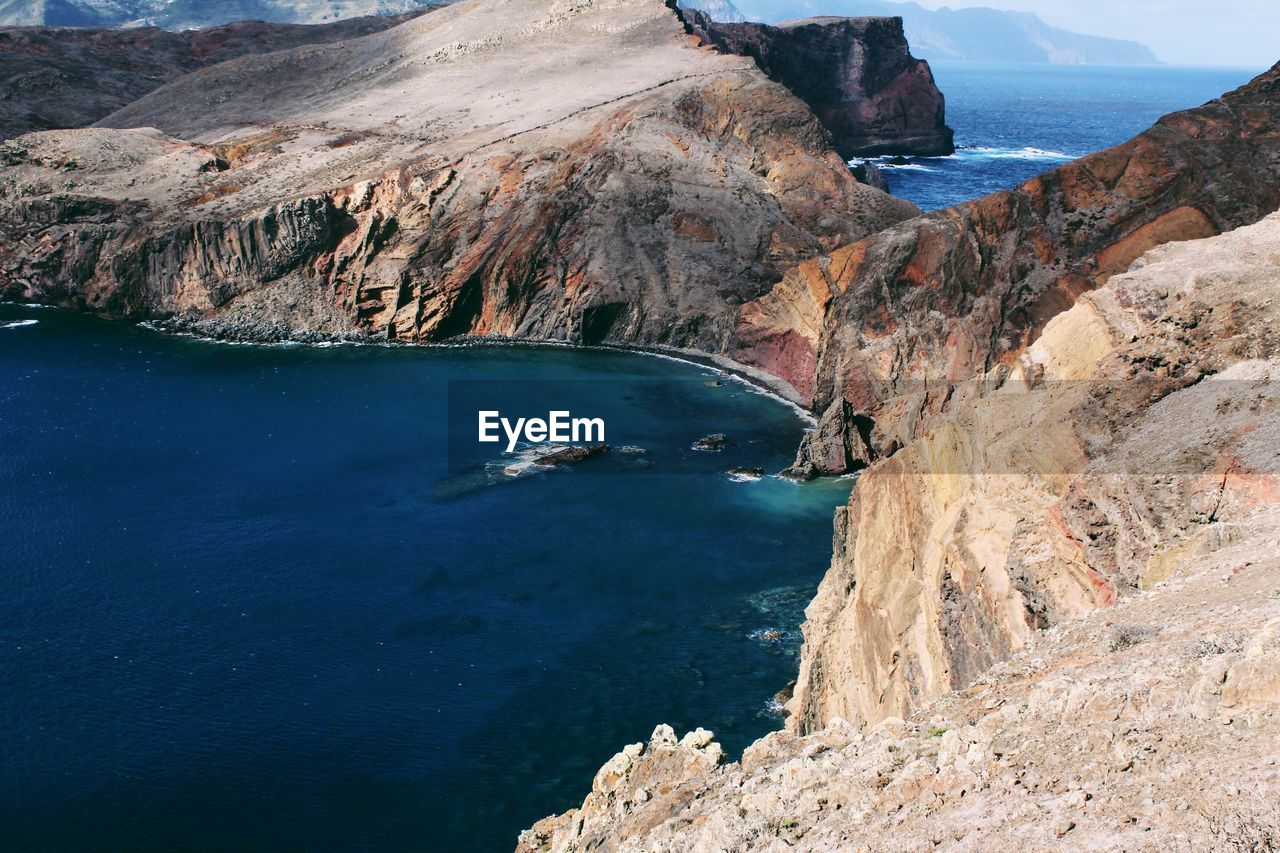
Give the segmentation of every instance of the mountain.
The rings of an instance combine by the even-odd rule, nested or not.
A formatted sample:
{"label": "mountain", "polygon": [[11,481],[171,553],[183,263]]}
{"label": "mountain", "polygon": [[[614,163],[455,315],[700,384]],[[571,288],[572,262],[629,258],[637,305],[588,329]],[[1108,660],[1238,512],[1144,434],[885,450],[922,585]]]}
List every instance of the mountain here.
{"label": "mountain", "polygon": [[722,349],[738,306],[763,294],[794,263],[918,214],[915,206],[857,182],[809,107],[746,57],[708,50],[678,11],[659,0],[470,0],[359,39],[234,59],[172,81],[111,115],[94,128],[27,134],[0,147],[0,298],[53,303],[112,316],[156,319],[216,336],[255,339],[339,337],[431,341],[465,334]]}
{"label": "mountain", "polygon": [[152,27],[118,28],[59,28],[25,27],[0,28],[0,140],[36,130],[82,127],[95,122],[163,84],[200,68],[252,53],[265,53],[310,44],[331,43],[388,29],[428,9],[403,15],[354,18],[330,24],[312,26],[245,21],[207,29],[172,32]]}
{"label": "mountain", "polygon": [[1081,34],[1050,26],[1032,13],[1005,11],[984,7],[929,10],[914,2],[900,3],[883,0],[776,0],[757,7],[743,3],[747,18],[771,22],[822,15],[863,16],[899,16],[903,18],[907,37],[917,55],[929,60],[1070,64],[1149,65],[1159,62],[1151,50],[1140,43]]}
{"label": "mountain", "polygon": [[114,27],[148,25],[173,30],[205,28],[242,20],[258,20],[277,23],[319,24],[363,16],[400,14],[435,4],[429,0],[0,0],[0,26]]}

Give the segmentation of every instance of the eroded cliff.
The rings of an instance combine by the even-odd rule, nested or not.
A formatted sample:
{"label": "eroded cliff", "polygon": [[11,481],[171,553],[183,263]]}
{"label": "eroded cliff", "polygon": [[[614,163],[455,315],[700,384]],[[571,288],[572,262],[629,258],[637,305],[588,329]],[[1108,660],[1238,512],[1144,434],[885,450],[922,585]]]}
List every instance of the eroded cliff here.
{"label": "eroded cliff", "polygon": [[147,95],[92,129],[31,135],[6,144],[0,200],[0,295],[135,318],[158,318],[211,335],[259,339],[351,336],[427,342],[462,334],[695,346],[715,353],[728,345],[735,307],[766,292],[788,266],[914,215],[916,208],[856,182],[806,105],[743,57],[718,54],[689,34],[679,13],[656,0],[489,0],[457,4],[365,39],[240,59],[197,72]]}
{"label": "eroded cliff", "polygon": [[604,766],[582,807],[540,823],[521,837],[522,850],[1041,848],[1058,842],[1088,849],[1244,849],[1280,836],[1280,773],[1273,748],[1280,734],[1280,327],[1280,214],[1220,237],[1162,247],[1054,319],[1011,366],[988,380],[892,458],[871,465],[838,521],[834,563],[810,609],[790,732],[766,736],[730,765],[707,732],[678,741],[663,727]]}
{"label": "eroded cliff", "polygon": [[887,154],[945,156],[954,153],[954,133],[945,122],[945,100],[935,83],[928,63],[911,55],[900,17],[815,17],[772,25],[757,23],[723,23],[700,16],[696,28],[720,51],[752,57],[771,78],[782,83],[803,99],[831,132],[836,148],[844,158]]}
{"label": "eroded cliff", "polygon": [[869,459],[887,456],[912,438],[931,415],[961,400],[972,388],[964,382],[1014,362],[1049,320],[1152,247],[1169,241],[1203,237],[1256,221],[1280,206],[1280,69],[1280,65],[1247,85],[1199,108],[1171,115],[1131,142],[1065,165],[1015,188],[902,224],[795,267],[768,294],[740,309],[733,356],[789,381],[824,417],[819,439],[802,449],[797,473],[840,473]]}

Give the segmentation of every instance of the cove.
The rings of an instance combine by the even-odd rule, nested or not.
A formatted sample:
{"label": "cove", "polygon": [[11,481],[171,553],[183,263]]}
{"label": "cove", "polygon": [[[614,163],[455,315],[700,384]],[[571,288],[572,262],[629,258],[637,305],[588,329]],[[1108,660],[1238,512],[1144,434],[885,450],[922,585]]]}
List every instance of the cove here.
{"label": "cove", "polygon": [[[0,818],[12,847],[511,850],[519,829],[581,800],[584,781],[624,743],[645,739],[657,723],[713,729],[731,754],[782,723],[769,709],[772,695],[793,678],[801,613],[830,561],[832,509],[847,499],[850,483],[734,482],[725,472],[743,466],[778,471],[789,463],[805,426],[793,408],[705,368],[631,353],[554,348],[260,347],[206,343],[52,310],[0,306],[0,617],[0,723],[9,734],[0,757]],[[568,406],[606,419],[610,443],[642,446],[645,452],[517,478],[492,474],[500,446],[446,454],[449,386],[527,388],[510,408],[548,411],[547,387],[572,388]],[[698,453],[691,443],[716,432],[732,439],[720,453]],[[474,446],[475,411],[465,423]]]}

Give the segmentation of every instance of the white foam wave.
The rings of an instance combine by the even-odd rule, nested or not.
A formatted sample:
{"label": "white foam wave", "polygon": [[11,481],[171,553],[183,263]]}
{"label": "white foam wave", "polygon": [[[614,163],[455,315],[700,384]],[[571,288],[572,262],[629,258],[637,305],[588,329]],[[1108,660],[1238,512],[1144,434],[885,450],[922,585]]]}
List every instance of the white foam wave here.
{"label": "white foam wave", "polygon": [[15,328],[36,325],[40,321],[33,319],[23,319],[25,320],[7,321],[0,321],[0,328]]}
{"label": "white foam wave", "polygon": [[960,148],[954,156],[963,158],[978,159],[1014,159],[1040,161],[1069,161],[1077,158],[1072,155],[1061,152],[1029,146],[1018,148],[1002,148],[982,146]]}

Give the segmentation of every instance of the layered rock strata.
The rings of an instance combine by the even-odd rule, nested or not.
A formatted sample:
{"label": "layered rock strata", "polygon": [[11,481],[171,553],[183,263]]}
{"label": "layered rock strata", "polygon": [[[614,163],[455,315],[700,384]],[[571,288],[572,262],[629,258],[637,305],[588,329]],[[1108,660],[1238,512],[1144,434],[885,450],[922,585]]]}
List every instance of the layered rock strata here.
{"label": "layered rock strata", "polygon": [[817,17],[772,25],[757,23],[721,23],[699,15],[698,28],[718,50],[752,57],[771,78],[784,84],[805,101],[832,134],[835,146],[844,158],[885,154],[944,156],[954,153],[954,134],[945,121],[945,100],[935,83],[928,63],[911,55],[900,17],[857,18]]}
{"label": "layered rock strata", "polygon": [[1274,751],[1280,729],[1280,334],[1280,223],[1280,215],[1223,236],[1160,248],[1050,322],[1001,380],[933,422],[922,437],[864,474],[838,522],[834,563],[808,613],[803,661],[789,731],[767,736],[730,765],[706,732],[677,740],[665,727],[606,764],[581,808],[539,823],[520,838],[522,850],[1039,848],[1060,844],[1092,849],[1255,849],[1280,835],[1280,770]]}
{"label": "layered rock strata", "polygon": [[856,182],[806,105],[744,58],[716,53],[689,34],[679,12],[654,0],[489,0],[457,4],[364,39],[239,59],[191,74],[137,101],[91,129],[31,135],[10,141],[0,153],[0,298],[47,302],[121,317],[158,318],[211,335],[258,339],[348,336],[427,342],[464,334],[577,341],[659,344],[720,351],[728,347],[736,307],[765,293],[789,266],[918,213],[913,206]]}
{"label": "layered rock strata", "polygon": [[[741,308],[732,356],[789,381],[829,423],[824,433],[838,442],[861,434],[865,439],[850,453],[824,442],[802,449],[797,473],[842,473],[853,460],[885,457],[916,435],[931,415],[956,403],[974,386],[965,382],[1013,363],[1050,320],[1154,246],[1174,240],[1204,237],[1256,221],[1280,206],[1280,70],[1279,66],[1247,85],[1199,108],[1168,116],[1131,142],[1059,167],[1016,188],[902,224],[795,267],[767,295]],[[858,429],[841,421],[847,413],[864,420]]]}

